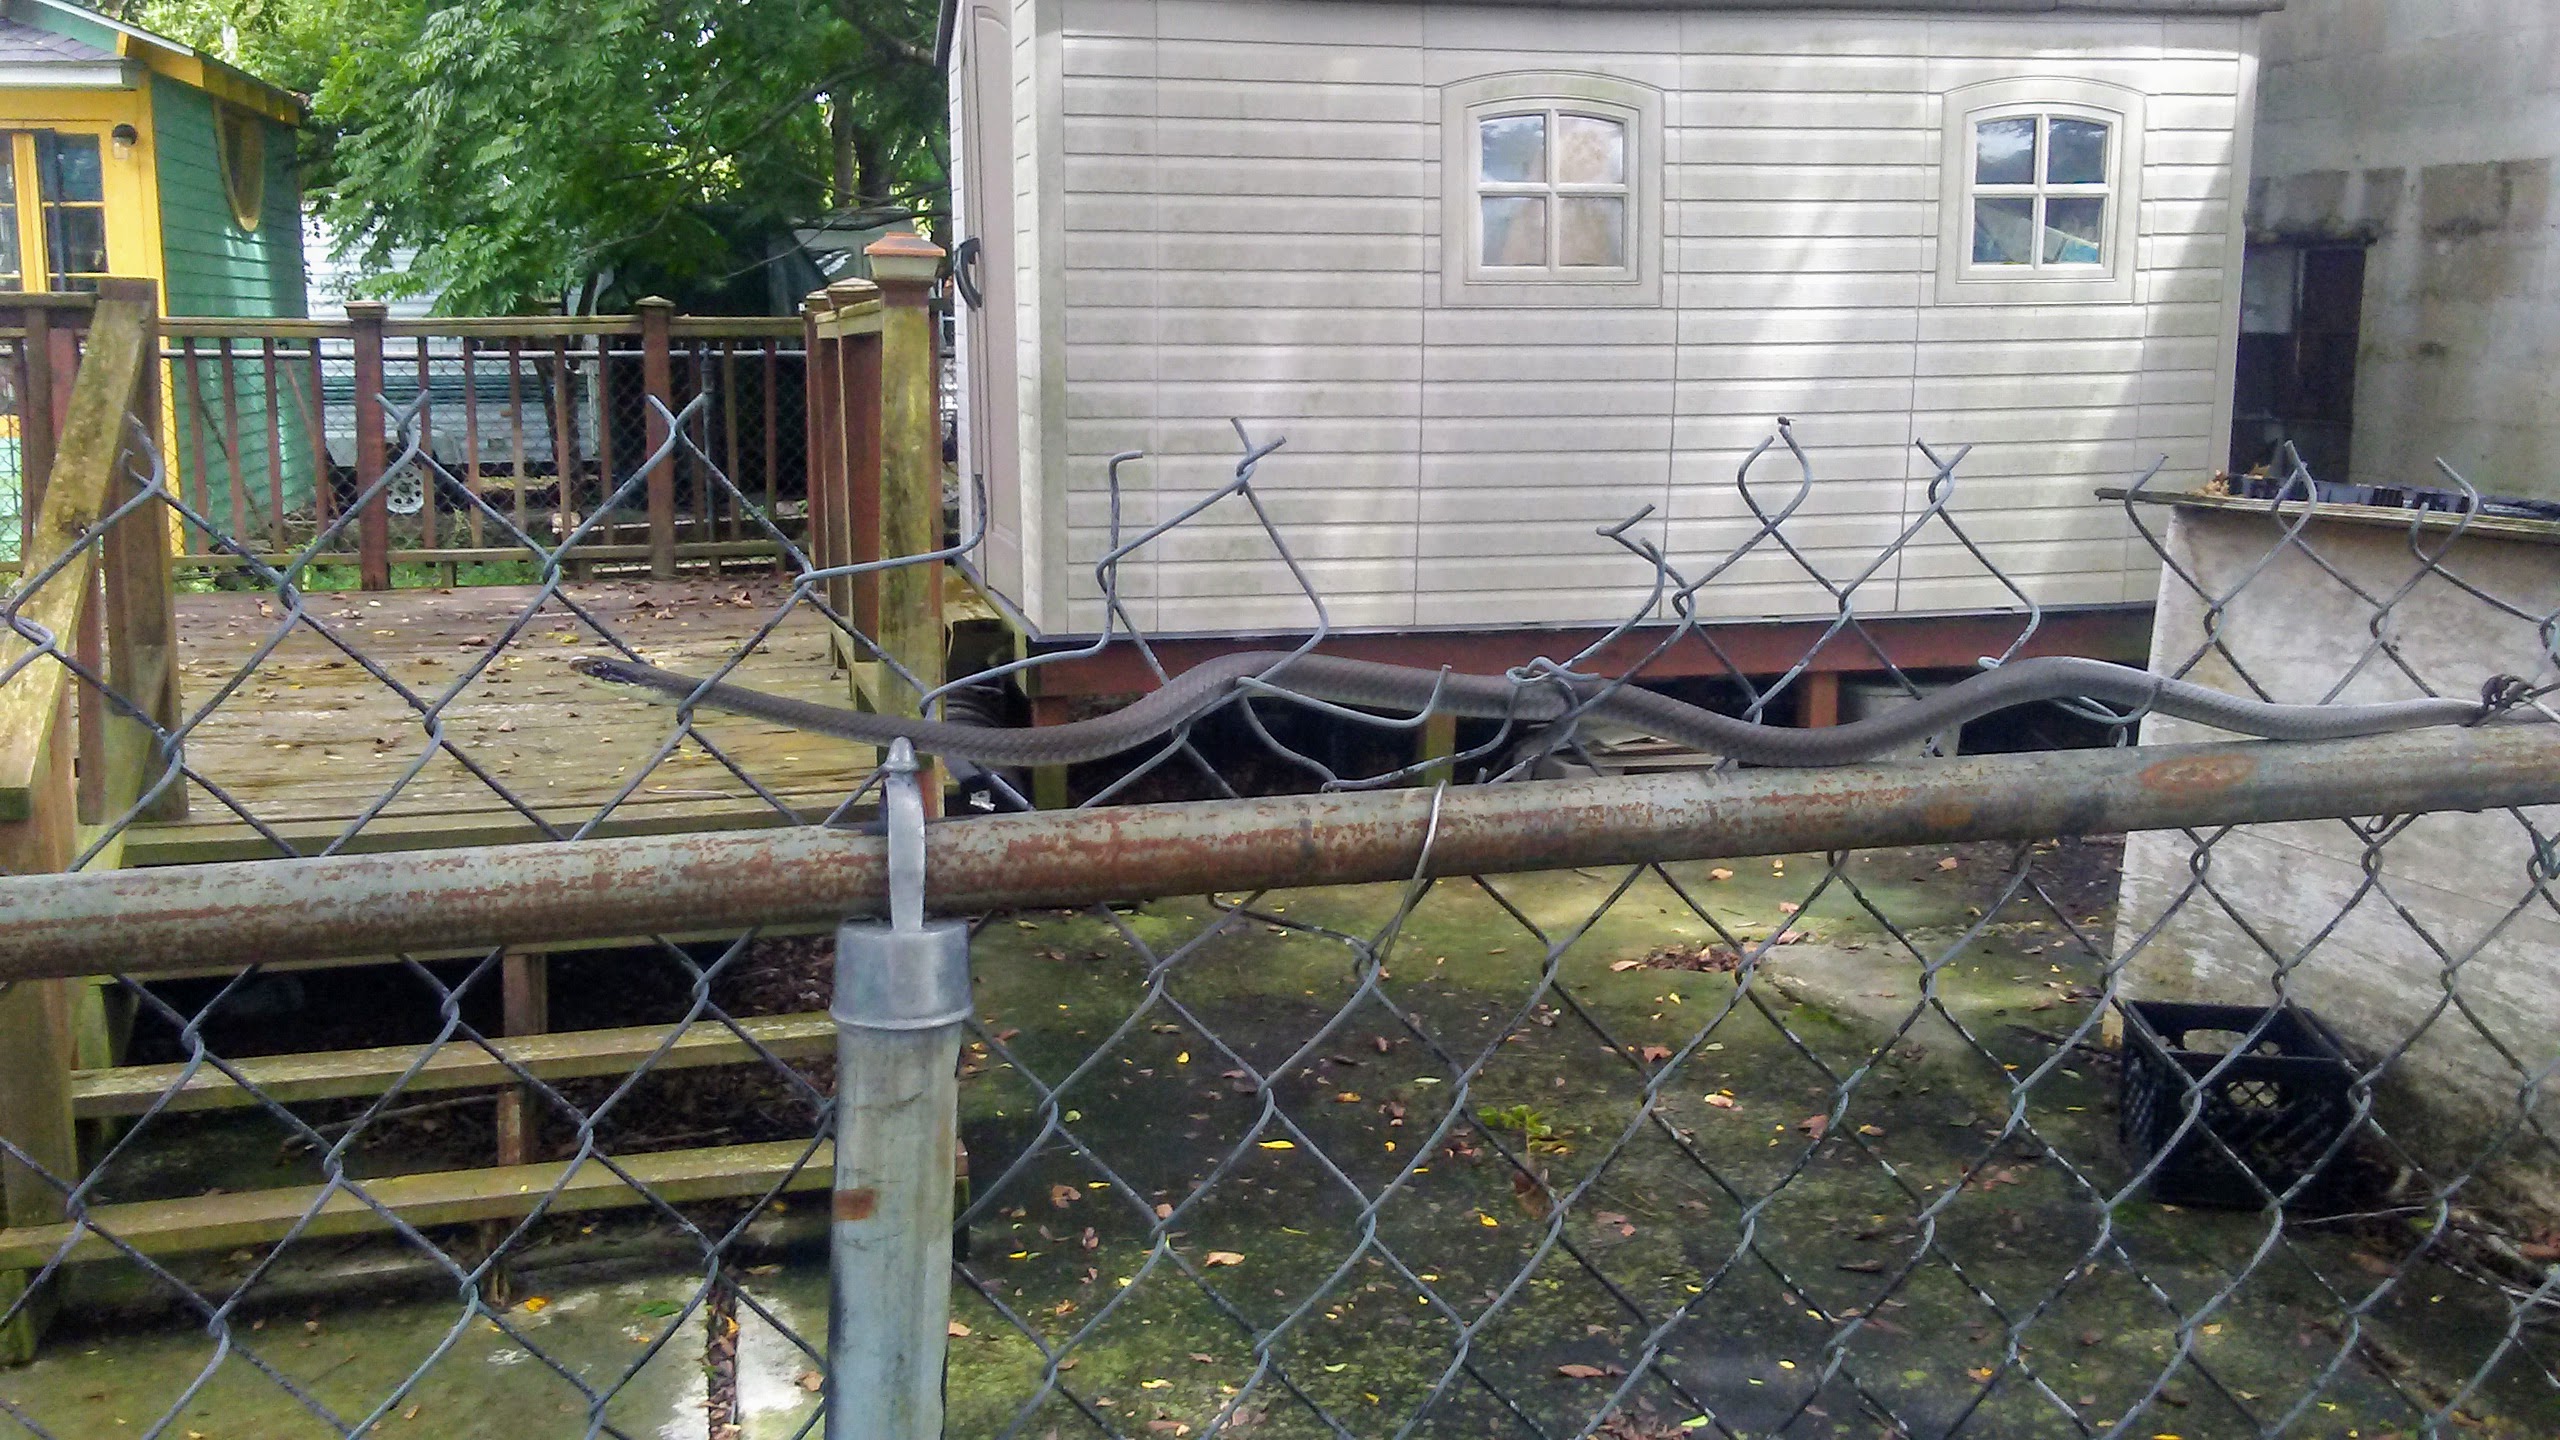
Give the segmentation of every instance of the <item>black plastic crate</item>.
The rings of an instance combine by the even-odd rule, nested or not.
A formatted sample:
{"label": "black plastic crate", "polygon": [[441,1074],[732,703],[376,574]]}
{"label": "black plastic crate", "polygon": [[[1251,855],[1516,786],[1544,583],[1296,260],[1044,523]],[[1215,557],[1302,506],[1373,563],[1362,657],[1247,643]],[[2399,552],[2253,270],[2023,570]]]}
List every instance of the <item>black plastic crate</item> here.
{"label": "black plastic crate", "polygon": [[[2293,1204],[2334,1201],[2346,1148],[2337,1143],[2351,1121],[2354,1067],[2334,1033],[2301,1008],[2128,1001],[2119,1111],[2119,1139],[2136,1170],[2160,1157],[2148,1183],[2153,1199],[2172,1204],[2257,1209],[2310,1175]],[[2247,1052],[2234,1055],[2186,1048],[2190,1034],[2206,1031],[2258,1036]],[[2190,1081],[2200,1088],[2196,1123],[2180,1136]],[[2235,1155],[2257,1182],[2232,1162]]]}

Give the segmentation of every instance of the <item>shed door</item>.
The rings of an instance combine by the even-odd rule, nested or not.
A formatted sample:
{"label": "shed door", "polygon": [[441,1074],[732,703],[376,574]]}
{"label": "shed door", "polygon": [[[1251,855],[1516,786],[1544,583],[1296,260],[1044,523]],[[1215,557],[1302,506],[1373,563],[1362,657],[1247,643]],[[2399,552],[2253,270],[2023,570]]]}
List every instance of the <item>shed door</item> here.
{"label": "shed door", "polygon": [[979,242],[973,271],[981,303],[964,314],[967,465],[987,490],[990,512],[982,564],[991,583],[1017,601],[1023,596],[1015,301],[1011,49],[1006,8],[990,3],[972,3],[957,68],[960,93],[963,238]]}

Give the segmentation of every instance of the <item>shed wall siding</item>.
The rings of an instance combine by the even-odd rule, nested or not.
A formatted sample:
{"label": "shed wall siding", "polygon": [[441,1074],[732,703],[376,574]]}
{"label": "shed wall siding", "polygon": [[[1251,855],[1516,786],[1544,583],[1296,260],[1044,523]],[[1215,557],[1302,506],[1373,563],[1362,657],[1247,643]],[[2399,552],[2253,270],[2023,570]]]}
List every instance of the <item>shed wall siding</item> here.
{"label": "shed wall siding", "polygon": [[[1100,628],[1093,562],[1107,546],[1106,459],[1136,449],[1122,522],[1145,525],[1230,478],[1238,445],[1228,417],[1290,444],[1261,469],[1258,488],[1338,626],[1443,626],[1620,620],[1646,605],[1650,569],[1593,531],[1652,505],[1636,531],[1691,568],[1746,542],[1757,527],[1734,484],[1736,466],[1784,414],[1813,455],[1817,485],[1787,533],[1842,583],[1925,511],[1931,468],[1910,447],[1972,444],[1951,512],[2039,603],[2147,601],[2155,572],[2120,512],[2091,497],[2165,453],[2173,476],[2205,473],[2221,450],[2234,149],[2251,21],[1633,13],[1197,0],[1048,0],[1060,5],[1058,91],[1044,127],[1057,138],[1059,195],[1039,208],[1036,135],[1016,148],[1026,276],[1059,326],[1051,346],[1023,331],[1027,506],[1037,397],[1049,401],[1052,509],[1029,525],[1062,536],[1067,571],[1027,585],[1031,615],[1050,630]],[[1597,72],[1653,85],[1666,95],[1660,308],[1507,309],[1442,306],[1441,85],[1520,69]],[[2150,96],[2133,304],[1936,305],[1941,95],[1964,84],[2021,74],[2106,80]],[[1301,628],[1315,615],[1243,505],[1229,501],[1130,559],[1120,577],[1137,623],[1165,632]],[[1861,611],[1962,609],[2016,603],[1936,522],[1855,593]],[[1708,592],[1716,615],[1798,615],[1834,609],[1829,593],[1765,541]],[[1753,472],[1772,502],[1796,482],[1783,454]]]}
{"label": "shed wall siding", "polygon": [[[252,233],[237,225],[224,187],[214,132],[214,102],[204,92],[155,74],[152,105],[167,310],[178,316],[299,317],[306,313],[295,132],[265,120],[265,174],[259,227]],[[230,491],[234,458],[251,517],[270,511],[269,397],[255,342],[240,342],[227,396],[217,345],[201,341],[196,364],[175,363],[169,377],[182,482],[215,519],[238,528]],[[273,472],[281,475],[283,508],[290,511],[309,505],[313,481],[309,435],[292,397],[283,397],[274,419],[280,442]],[[237,441],[230,438],[236,413]]]}

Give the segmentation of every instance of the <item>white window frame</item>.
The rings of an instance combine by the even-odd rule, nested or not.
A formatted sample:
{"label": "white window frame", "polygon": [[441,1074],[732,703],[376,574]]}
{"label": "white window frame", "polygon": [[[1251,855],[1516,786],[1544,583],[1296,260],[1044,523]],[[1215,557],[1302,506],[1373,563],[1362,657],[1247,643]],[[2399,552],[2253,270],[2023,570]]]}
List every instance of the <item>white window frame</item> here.
{"label": "white window frame", "polygon": [[[1937,303],[2130,303],[2135,300],[2141,218],[2143,95],[2105,82],[2063,78],[2023,78],[1979,83],[1949,92],[1942,100],[1944,120],[1936,298]],[[2098,265],[2000,265],[1974,262],[1975,126],[1992,120],[2027,117],[2092,120],[2111,127],[2104,192],[2109,208]],[[2047,185],[2040,167],[2030,185],[1988,187],[1994,197],[2042,193],[2089,194],[2095,190]]]}
{"label": "white window frame", "polygon": [[[1661,93],[1650,86],[1610,76],[1571,72],[1524,72],[1474,78],[1443,87],[1443,222],[1441,248],[1444,304],[1491,306],[1659,306],[1662,292],[1662,203],[1664,160]],[[1490,118],[1535,113],[1549,115],[1549,152],[1556,143],[1554,115],[1583,115],[1619,123],[1626,129],[1626,165],[1624,186],[1488,185],[1481,178],[1480,122]],[[1625,195],[1627,265],[1611,268],[1562,266],[1553,244],[1559,220],[1552,197],[1579,193]],[[1550,196],[1548,262],[1540,267],[1502,267],[1483,264],[1480,196],[1507,192]]]}

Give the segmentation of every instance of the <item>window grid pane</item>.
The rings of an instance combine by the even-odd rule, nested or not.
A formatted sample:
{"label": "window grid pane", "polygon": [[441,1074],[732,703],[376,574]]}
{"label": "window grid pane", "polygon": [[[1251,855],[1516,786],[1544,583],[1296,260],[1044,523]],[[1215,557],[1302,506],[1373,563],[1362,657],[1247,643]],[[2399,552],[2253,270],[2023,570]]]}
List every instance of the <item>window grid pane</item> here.
{"label": "window grid pane", "polygon": [[2103,121],[2069,116],[2033,115],[1999,117],[1974,123],[1972,264],[2033,270],[2094,267],[2107,263],[2108,149],[2114,127]]}
{"label": "window grid pane", "polygon": [[1488,116],[1478,120],[1477,209],[1479,263],[1489,269],[1546,271],[1551,278],[1566,278],[1565,271],[1625,271],[1632,264],[1627,233],[1632,207],[1629,126],[1621,119],[1554,109]]}

